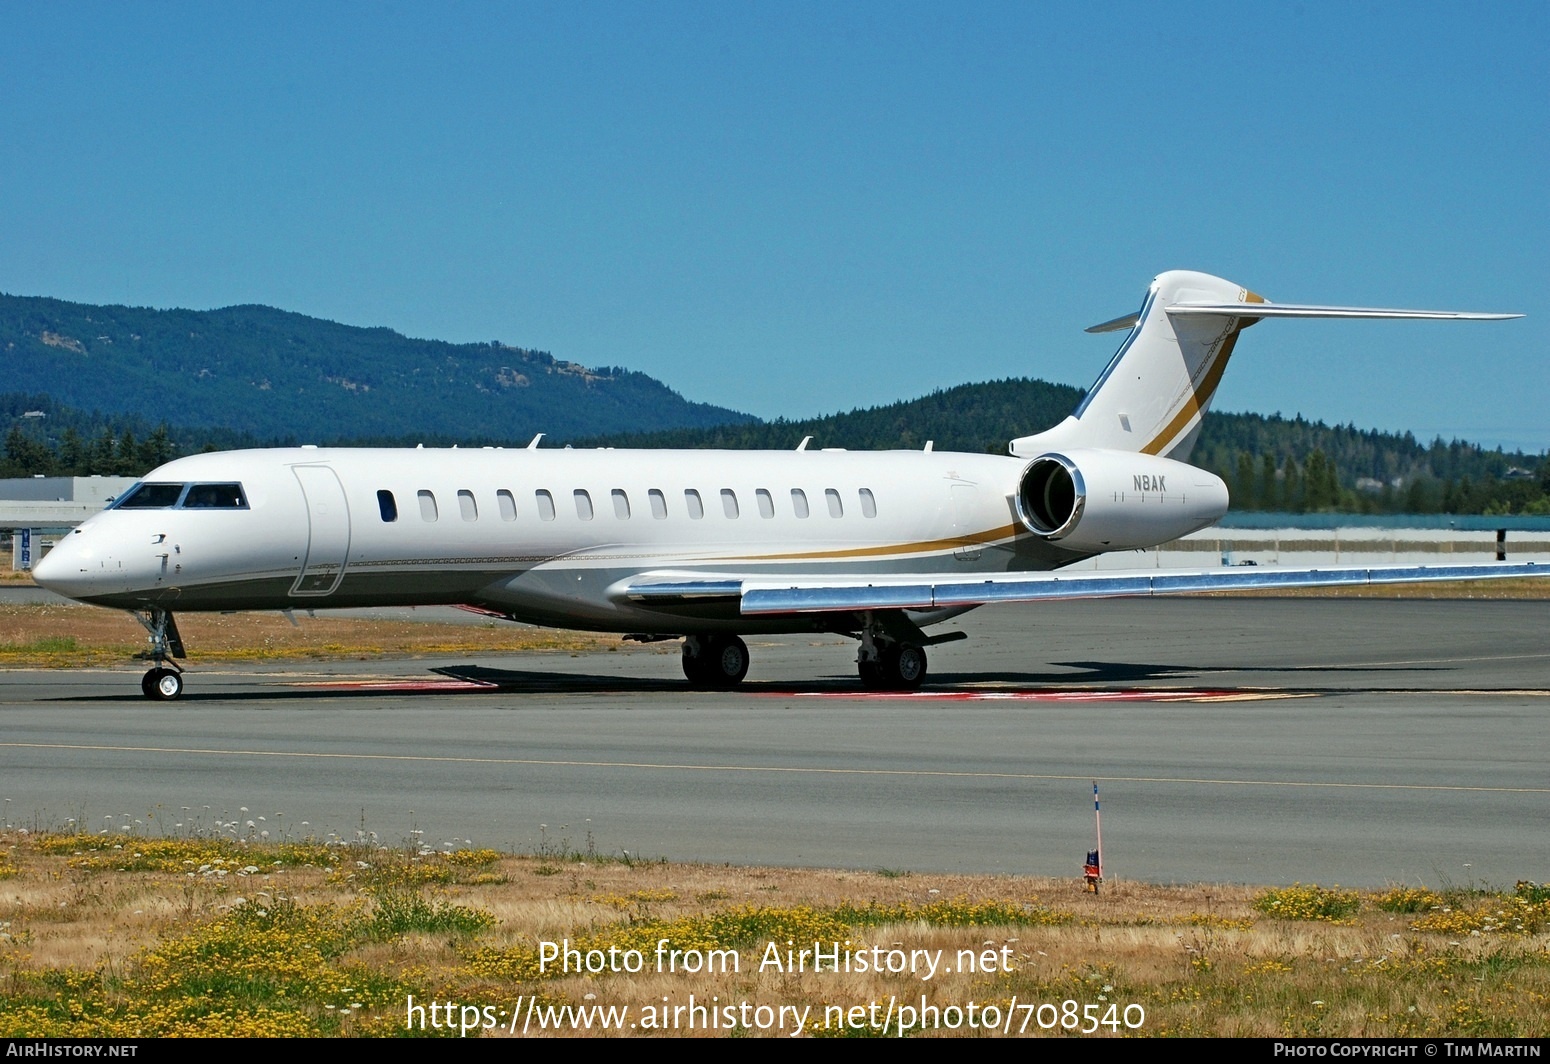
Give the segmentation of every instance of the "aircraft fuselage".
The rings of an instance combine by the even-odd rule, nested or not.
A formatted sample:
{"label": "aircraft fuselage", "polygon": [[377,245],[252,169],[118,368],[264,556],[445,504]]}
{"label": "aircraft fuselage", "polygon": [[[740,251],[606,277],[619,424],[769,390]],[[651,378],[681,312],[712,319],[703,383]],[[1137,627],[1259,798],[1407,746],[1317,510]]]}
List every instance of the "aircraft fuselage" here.
{"label": "aircraft fuselage", "polygon": [[725,626],[745,630],[811,629],[813,618],[753,620],[720,603],[681,603],[668,610],[631,601],[622,588],[642,573],[779,577],[783,573],[880,576],[925,570],[985,573],[1050,570],[1087,556],[1030,533],[1020,521],[1015,498],[1028,461],[1009,457],[926,451],[693,452],[548,449],[331,449],[291,448],[200,455],[179,459],[148,474],[143,484],[168,486],[147,505],[120,505],[79,525],[39,566],[39,580],[70,597],[108,607],[196,611],[451,604],[475,605],[538,624],[620,631],[685,632]]}

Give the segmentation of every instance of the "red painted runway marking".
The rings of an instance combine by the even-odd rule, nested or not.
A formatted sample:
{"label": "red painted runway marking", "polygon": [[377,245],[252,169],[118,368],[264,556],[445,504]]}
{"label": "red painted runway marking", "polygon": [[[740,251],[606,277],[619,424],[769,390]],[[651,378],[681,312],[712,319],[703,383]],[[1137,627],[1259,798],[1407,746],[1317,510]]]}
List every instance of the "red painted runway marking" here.
{"label": "red painted runway marking", "polygon": [[[1226,689],[1129,689],[1107,690],[1053,689],[1015,690],[953,690],[902,692],[852,690],[799,691],[745,690],[741,693],[754,697],[779,698],[811,698],[859,700],[950,701],[1109,702],[1242,701],[1305,697],[1302,693],[1285,691]],[[372,691],[386,693],[463,693],[507,691],[520,692],[523,685],[464,679],[410,679],[299,681],[286,685],[329,691]]]}
{"label": "red painted runway marking", "polygon": [[1283,696],[1278,692],[1248,692],[1224,689],[1182,690],[1159,690],[1130,689],[1126,690],[1022,690],[1000,691],[927,691],[905,692],[867,691],[862,692],[826,691],[753,692],[766,697],[957,701],[1001,700],[1022,701],[1098,701],[1115,702],[1138,701],[1187,701],[1252,699]]}
{"label": "red painted runway marking", "polygon": [[407,680],[401,680],[321,681],[307,681],[291,683],[287,686],[307,687],[326,690],[351,690],[393,692],[415,692],[424,691],[447,692],[500,690],[500,684],[469,680]]}

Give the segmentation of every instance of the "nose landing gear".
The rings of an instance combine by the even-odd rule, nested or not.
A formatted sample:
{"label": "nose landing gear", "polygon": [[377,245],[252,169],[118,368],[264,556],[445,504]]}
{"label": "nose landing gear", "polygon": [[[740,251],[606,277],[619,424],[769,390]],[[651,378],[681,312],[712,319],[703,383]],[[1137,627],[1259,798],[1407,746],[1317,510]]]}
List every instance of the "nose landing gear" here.
{"label": "nose landing gear", "polygon": [[182,693],[184,685],[182,676],[183,670],[171,658],[185,658],[184,648],[172,612],[154,607],[148,611],[130,611],[149,633],[150,655],[154,665],[143,677],[141,683],[142,694],[154,700],[176,700]]}
{"label": "nose landing gear", "polygon": [[183,681],[181,672],[174,668],[159,666],[148,671],[142,679],[141,688],[146,697],[156,700],[172,700],[178,698],[183,689]]}

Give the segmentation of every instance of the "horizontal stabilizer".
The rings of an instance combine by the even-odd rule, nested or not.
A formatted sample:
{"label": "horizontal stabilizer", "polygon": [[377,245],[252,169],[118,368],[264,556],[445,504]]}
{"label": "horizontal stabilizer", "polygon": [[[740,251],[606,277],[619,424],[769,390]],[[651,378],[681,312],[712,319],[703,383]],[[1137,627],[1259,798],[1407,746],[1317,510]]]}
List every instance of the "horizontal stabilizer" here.
{"label": "horizontal stabilizer", "polygon": [[[1211,303],[1181,302],[1168,305],[1164,308],[1169,315],[1203,315],[1263,318],[1270,317],[1372,319],[1502,320],[1520,318],[1522,314],[1392,309],[1312,305],[1261,303]],[[1107,331],[1107,325],[1096,326],[1086,331]]]}
{"label": "horizontal stabilizer", "polygon": [[1201,432],[1205,416],[1243,330],[1266,318],[1491,321],[1522,317],[1515,314],[1276,303],[1223,278],[1193,271],[1171,270],[1155,277],[1139,310],[1088,328],[1089,333],[1126,332],[1118,350],[1069,417],[1045,431],[1013,440],[1009,448],[1014,456],[1033,458],[1048,452],[1085,448],[1154,455],[1185,462]]}
{"label": "horizontal stabilizer", "polygon": [[1093,334],[1112,332],[1133,328],[1139,320],[1140,312],[1134,312],[1087,328],[1085,332]]}

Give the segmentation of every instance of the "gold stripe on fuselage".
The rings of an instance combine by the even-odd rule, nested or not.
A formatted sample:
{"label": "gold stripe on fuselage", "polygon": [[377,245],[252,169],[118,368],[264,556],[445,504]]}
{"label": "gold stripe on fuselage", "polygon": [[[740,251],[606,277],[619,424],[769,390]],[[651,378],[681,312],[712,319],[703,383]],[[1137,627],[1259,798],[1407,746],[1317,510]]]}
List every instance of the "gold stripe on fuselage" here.
{"label": "gold stripe on fuselage", "polygon": [[912,543],[815,551],[741,556],[738,560],[757,561],[807,560],[876,557],[925,553],[986,544],[1007,539],[1015,539],[1021,530],[1019,525],[1009,524],[1000,527],[969,535]]}

